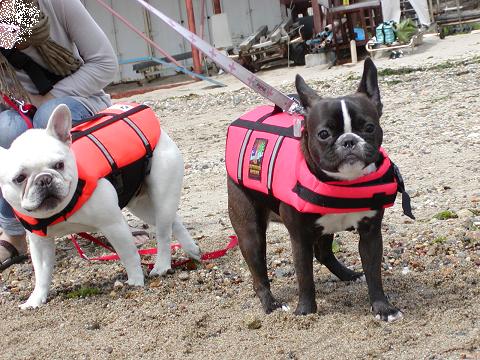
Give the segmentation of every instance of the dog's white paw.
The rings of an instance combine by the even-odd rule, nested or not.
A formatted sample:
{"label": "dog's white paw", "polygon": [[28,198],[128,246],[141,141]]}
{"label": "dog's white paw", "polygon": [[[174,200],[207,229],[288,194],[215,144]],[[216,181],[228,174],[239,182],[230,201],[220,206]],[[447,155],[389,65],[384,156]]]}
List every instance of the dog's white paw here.
{"label": "dog's white paw", "polygon": [[150,271],[149,275],[150,277],[157,276],[163,276],[167,274],[167,273],[171,268],[171,266],[154,266],[154,268]]}
{"label": "dog's white paw", "polygon": [[128,285],[133,286],[143,287],[144,285],[144,280],[143,276],[140,278],[129,278],[126,282]]}
{"label": "dog's white paw", "polygon": [[34,309],[46,303],[46,296],[37,296],[33,294],[32,294],[26,302],[18,306],[21,310]]}
{"label": "dog's white paw", "polygon": [[387,322],[394,322],[403,319],[404,316],[402,312],[400,311],[399,311],[394,314],[390,315],[388,315]]}
{"label": "dog's white paw", "polygon": [[191,244],[193,245],[187,248],[184,248],[185,251],[189,256],[192,259],[199,261],[201,260],[201,251],[199,247],[195,244]]}

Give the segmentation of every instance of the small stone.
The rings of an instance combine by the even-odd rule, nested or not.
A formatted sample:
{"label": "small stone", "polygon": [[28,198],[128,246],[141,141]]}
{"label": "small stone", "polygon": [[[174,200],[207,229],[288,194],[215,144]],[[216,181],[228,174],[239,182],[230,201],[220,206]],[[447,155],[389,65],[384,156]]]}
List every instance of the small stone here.
{"label": "small stone", "polygon": [[100,329],[100,324],[96,321],[94,321],[90,323],[87,323],[85,327],[86,327],[87,330],[96,330]]}
{"label": "small stone", "polygon": [[114,287],[116,289],[118,289],[123,287],[124,286],[122,282],[118,280],[116,282],[115,280]]}
{"label": "small stone", "polygon": [[181,272],[180,272],[179,276],[178,276],[181,281],[187,281],[190,277],[189,273],[185,271]]}
{"label": "small stone", "polygon": [[112,347],[108,347],[104,350],[108,353],[111,354],[113,352],[113,348]]}
{"label": "small stone", "polygon": [[245,325],[246,325],[248,329],[253,330],[261,328],[262,325],[261,320],[254,316],[251,316],[245,320]]}
{"label": "small stone", "polygon": [[462,209],[458,211],[457,212],[458,218],[462,220],[470,219],[473,215],[471,211],[467,209]]}
{"label": "small stone", "polygon": [[209,263],[205,265],[205,268],[209,270],[213,269],[215,265],[214,263]]}
{"label": "small stone", "polygon": [[156,279],[152,281],[151,281],[149,285],[150,288],[157,288],[161,286],[161,281],[160,279]]}
{"label": "small stone", "polygon": [[473,231],[467,231],[465,234],[465,238],[469,241],[475,243],[480,242],[480,231],[475,231],[471,230]]}
{"label": "small stone", "polygon": [[275,270],[275,276],[280,277],[288,277],[292,275],[293,275],[293,271],[291,269],[285,268],[279,268]]}

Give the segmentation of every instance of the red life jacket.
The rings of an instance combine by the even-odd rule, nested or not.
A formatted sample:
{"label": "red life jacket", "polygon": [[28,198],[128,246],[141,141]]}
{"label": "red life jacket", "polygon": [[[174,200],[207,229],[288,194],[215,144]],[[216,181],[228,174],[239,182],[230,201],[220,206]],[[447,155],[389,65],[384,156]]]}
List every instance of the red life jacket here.
{"label": "red life jacket", "polygon": [[[303,120],[303,116],[289,114],[271,106],[261,106],[243,115],[229,126],[226,145],[226,161],[227,173],[232,180],[245,187],[269,195],[290,205],[300,212],[324,214],[357,212],[390,207],[394,204],[397,191],[404,193],[404,186],[397,168],[390,160],[384,150],[380,149],[383,160],[376,171],[352,181],[321,181],[309,170],[302,151],[299,137],[294,136],[295,123]],[[412,215],[408,200],[404,211],[408,216]]]}
{"label": "red life jacket", "polygon": [[120,208],[124,207],[140,188],[144,178],[150,172],[150,159],[160,137],[161,130],[159,120],[151,109],[146,106],[132,103],[121,103],[110,107],[90,118],[82,120],[82,123],[72,128],[72,149],[76,158],[78,173],[78,184],[72,199],[65,209],[49,218],[43,219],[33,218],[17,212],[16,215],[26,229],[40,236],[47,236],[47,226],[56,224],[66,220],[76,212],[88,200],[95,190],[99,179],[105,178],[111,182],[117,191]]}

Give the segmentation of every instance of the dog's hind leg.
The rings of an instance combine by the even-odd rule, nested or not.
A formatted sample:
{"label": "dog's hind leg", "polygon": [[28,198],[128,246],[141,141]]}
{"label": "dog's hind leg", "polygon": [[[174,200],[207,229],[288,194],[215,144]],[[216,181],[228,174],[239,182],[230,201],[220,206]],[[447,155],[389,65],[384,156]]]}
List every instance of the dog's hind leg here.
{"label": "dog's hind leg", "polygon": [[170,138],[165,131],[162,131],[161,137],[157,146],[153,154],[151,172],[149,176],[145,179],[146,189],[155,218],[157,249],[157,255],[154,267],[150,273],[151,276],[158,275],[164,275],[171,267],[171,257],[170,244],[173,231],[181,244],[192,257],[198,258],[199,250],[186,230],[177,215],[177,211],[179,204],[183,181],[183,160],[180,152],[177,146]]}
{"label": "dog's hind leg", "polygon": [[334,236],[333,234],[325,234],[315,241],[314,242],[314,252],[315,256],[318,261],[326,266],[333,274],[343,281],[353,281],[361,277],[364,274],[361,272],[356,272],[348,268],[338,261],[333,252],[332,247]]}
{"label": "dog's hind leg", "polygon": [[242,254],[246,261],[252,275],[254,289],[261,302],[264,310],[267,314],[282,306],[273,296],[270,289],[270,285],[267,272],[266,257],[266,231],[268,223],[269,210],[257,204],[254,205],[252,201],[243,190],[236,185],[231,179],[228,179],[228,207],[230,219],[233,227],[238,237],[240,247]]}
{"label": "dog's hind leg", "polygon": [[187,229],[185,227],[180,216],[177,214],[174,221],[172,230],[174,236],[179,242],[186,253],[192,258],[196,260],[200,260],[201,255],[200,250],[196,243],[195,243]]}
{"label": "dog's hind leg", "polygon": [[127,284],[135,286],[144,286],[144,277],[138,252],[134,242],[134,240],[127,222],[121,213],[120,209],[118,209],[119,212],[118,221],[110,224],[102,226],[98,229],[102,232],[112,245],[115,251],[119,256],[122,263],[125,267],[128,277]]}

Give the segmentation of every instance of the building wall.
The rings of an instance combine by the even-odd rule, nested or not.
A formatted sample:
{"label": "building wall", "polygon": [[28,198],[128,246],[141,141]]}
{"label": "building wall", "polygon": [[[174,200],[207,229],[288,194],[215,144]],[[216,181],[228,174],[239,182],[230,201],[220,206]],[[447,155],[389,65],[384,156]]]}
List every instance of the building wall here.
{"label": "building wall", "polygon": [[[227,14],[232,39],[234,44],[238,44],[261,25],[267,25],[271,29],[281,22],[280,0],[221,0],[222,12]],[[153,40],[161,48],[172,55],[191,51],[190,44],[155,16],[149,13],[139,4],[132,0],[105,0],[111,7]],[[149,56],[164,57],[161,53],[154,49],[135,33],[128,28],[94,0],[82,0],[87,9],[109,38],[120,60]],[[184,26],[188,28],[185,0],[148,0],[150,4]],[[131,64],[120,65],[120,71],[114,82],[121,82],[139,80],[142,76],[133,71]],[[205,0],[206,11],[205,32],[204,39],[209,42],[211,38],[209,18],[213,13],[212,0]],[[193,0],[197,34],[201,32],[201,0]],[[166,75],[174,74],[175,70],[167,69],[162,69],[162,73]],[[180,62],[183,66],[191,67],[192,63],[191,59]]]}

